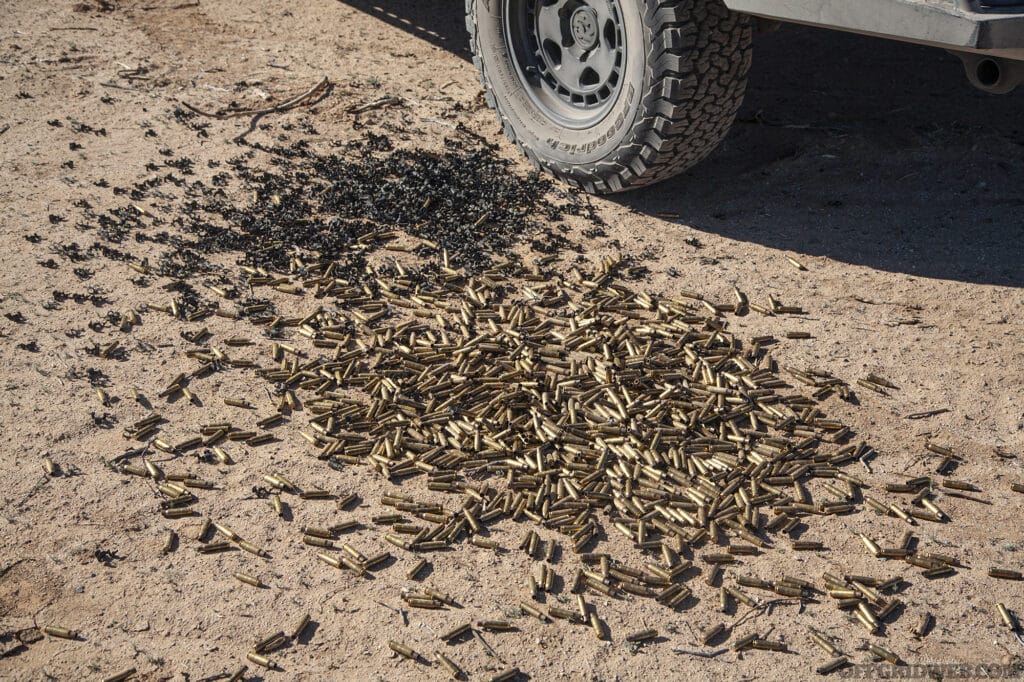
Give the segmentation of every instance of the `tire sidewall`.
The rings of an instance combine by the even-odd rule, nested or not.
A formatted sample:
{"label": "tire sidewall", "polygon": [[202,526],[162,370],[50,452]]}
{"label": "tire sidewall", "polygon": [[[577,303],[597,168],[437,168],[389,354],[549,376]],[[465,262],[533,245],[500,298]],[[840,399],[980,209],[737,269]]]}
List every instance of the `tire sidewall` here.
{"label": "tire sidewall", "polygon": [[476,46],[485,83],[495,100],[495,105],[505,120],[507,132],[543,165],[554,164],[572,166],[574,172],[588,173],[586,165],[615,159],[624,146],[639,112],[647,77],[646,58],[650,48],[650,35],[644,24],[645,0],[620,0],[626,47],[623,80],[615,101],[603,118],[588,128],[578,129],[567,128],[552,120],[535,104],[519,76],[505,36],[502,17],[506,0],[473,0],[475,10]]}

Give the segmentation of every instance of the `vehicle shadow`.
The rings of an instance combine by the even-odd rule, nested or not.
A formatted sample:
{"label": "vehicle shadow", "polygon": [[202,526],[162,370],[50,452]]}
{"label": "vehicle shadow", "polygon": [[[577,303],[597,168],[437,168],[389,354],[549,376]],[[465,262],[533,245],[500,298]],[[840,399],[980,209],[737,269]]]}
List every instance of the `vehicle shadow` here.
{"label": "vehicle shadow", "polygon": [[429,43],[445,50],[467,61],[471,61],[471,55],[465,21],[465,0],[338,0],[343,4],[363,12]]}
{"label": "vehicle shadow", "polygon": [[679,215],[678,221],[697,230],[738,240],[907,275],[1013,287],[1024,287],[1024,91],[993,97],[968,86],[958,59],[941,50],[878,39],[800,27],[788,27],[777,33],[758,35],[748,94],[736,125],[725,142],[708,160],[681,176],[643,190],[613,197],[614,201],[640,213]]}
{"label": "vehicle shadow", "polygon": [[[757,35],[748,93],[737,122],[724,144],[701,165],[665,183],[610,198],[633,211],[651,215],[677,215],[679,223],[709,234],[907,275],[1024,288],[1024,89],[1007,96],[991,96],[969,87],[958,59],[939,49],[788,24],[780,32]],[[461,0],[338,0],[464,58],[470,59]]]}

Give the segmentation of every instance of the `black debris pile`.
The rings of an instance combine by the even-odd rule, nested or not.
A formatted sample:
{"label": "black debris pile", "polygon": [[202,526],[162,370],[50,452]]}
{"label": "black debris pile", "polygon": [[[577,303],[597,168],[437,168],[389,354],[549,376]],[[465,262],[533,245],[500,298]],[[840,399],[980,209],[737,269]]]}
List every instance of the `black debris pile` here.
{"label": "black debris pile", "polygon": [[[388,137],[366,132],[360,140],[337,145],[328,153],[317,152],[302,139],[286,147],[252,148],[227,164],[231,172],[220,172],[209,182],[191,177],[187,183],[161,165],[158,173],[126,190],[114,190],[136,202],[152,201],[161,205],[162,220],[149,220],[128,206],[98,214],[87,209],[80,230],[97,232],[103,240],[121,243],[133,232],[135,240],[168,246],[155,266],[158,274],[179,278],[210,271],[209,256],[218,253],[240,253],[243,264],[287,272],[293,255],[307,254],[320,261],[338,261],[338,275],[358,282],[364,275],[367,254],[383,247],[426,255],[446,250],[453,266],[477,272],[489,266],[498,253],[504,258],[512,245],[528,239],[535,248],[546,245],[567,246],[565,216],[580,216],[588,224],[600,223],[585,200],[573,192],[562,191],[538,173],[521,173],[491,145],[468,134],[446,140],[442,152],[396,148]],[[177,204],[168,201],[170,190],[177,188],[181,199]],[[169,232],[155,229],[169,222],[175,227]],[[187,159],[177,158],[174,167],[180,171]]]}

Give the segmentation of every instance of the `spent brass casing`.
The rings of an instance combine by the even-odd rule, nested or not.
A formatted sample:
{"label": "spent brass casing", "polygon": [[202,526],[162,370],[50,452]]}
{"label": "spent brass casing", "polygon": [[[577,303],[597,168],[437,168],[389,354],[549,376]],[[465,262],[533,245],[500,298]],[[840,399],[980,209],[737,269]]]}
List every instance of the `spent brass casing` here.
{"label": "spent brass casing", "polygon": [[72,639],[70,640],[78,639],[78,633],[74,630],[52,625],[47,625],[42,627],[42,632],[50,636],[65,639]]}
{"label": "spent brass casing", "polygon": [[234,573],[235,578],[240,581],[247,584],[258,588],[262,586],[260,579],[251,575],[239,572]]}
{"label": "spent brass casing", "polygon": [[812,628],[809,628],[810,635],[813,641],[829,655],[834,657],[840,655],[839,651],[825,636],[825,635]]}
{"label": "spent brass casing", "polygon": [[748,576],[736,576],[736,581],[739,585],[759,589],[771,590],[773,586],[771,582]]}
{"label": "spent brass casing", "polygon": [[304,614],[292,631],[290,638],[292,641],[299,640],[304,632],[311,622],[311,618],[310,614]]}
{"label": "spent brass casing", "polygon": [[723,632],[725,631],[725,625],[720,623],[709,627],[701,632],[701,643],[706,646]]}
{"label": "spent brass casing", "polygon": [[176,533],[172,530],[168,530],[165,534],[165,538],[161,550],[162,554],[166,554],[172,552],[176,546],[178,537]]}
{"label": "spent brass casing", "polygon": [[966,481],[951,479],[944,479],[941,484],[943,488],[969,492],[980,492],[981,490],[978,486]]}
{"label": "spent brass casing", "polygon": [[441,635],[441,640],[448,641],[453,640],[470,631],[472,627],[471,623],[464,623]]}
{"label": "spent brass casing", "polygon": [[937,454],[947,457],[953,456],[953,452],[952,448],[936,444],[929,441],[925,445],[925,449]]}
{"label": "spent brass casing", "polygon": [[930,630],[933,618],[930,613],[924,613],[915,627],[912,633],[918,638],[923,638]]}
{"label": "spent brass casing", "polygon": [[384,552],[368,557],[362,564],[363,569],[371,569],[387,561],[393,557],[389,552]]}
{"label": "spent brass casing", "polygon": [[207,543],[197,547],[196,551],[202,554],[206,554],[229,550],[233,548],[232,544],[226,541],[218,542]]}
{"label": "spent brass casing", "polygon": [[331,539],[305,534],[302,537],[302,542],[307,545],[331,549],[335,547]]}
{"label": "spent brass casing", "polygon": [[213,528],[221,535],[231,541],[236,542],[241,540],[240,536],[239,536],[226,526],[217,522],[212,522]]}
{"label": "spent brass casing", "polygon": [[592,631],[598,640],[604,640],[604,629],[595,611],[591,611],[589,615],[589,623]]}
{"label": "spent brass casing", "polygon": [[922,572],[922,575],[927,578],[935,578],[948,576],[955,574],[955,569],[951,566],[942,565],[928,569]]}
{"label": "spent brass casing", "polygon": [[751,633],[737,640],[732,646],[732,650],[737,652],[745,650],[750,647],[755,640],[759,639],[759,633]]}
{"label": "spent brass casing", "polygon": [[499,545],[497,541],[484,538],[474,535],[469,542],[475,546],[492,550],[498,549]]}
{"label": "spent brass casing", "polygon": [[1018,628],[1018,625],[1014,616],[1002,603],[997,603],[997,609],[1000,615],[1002,622],[1012,631],[1016,632]]}
{"label": "spent brass casing", "polygon": [[367,570],[363,563],[349,556],[343,555],[337,558],[342,566],[356,574],[357,576],[364,577],[367,575]]}
{"label": "spent brass casing", "polygon": [[255,652],[248,652],[246,655],[247,660],[260,666],[269,669],[276,669],[277,666],[275,662],[267,657]]}
{"label": "spent brass casing", "polygon": [[801,598],[805,596],[803,588],[796,586],[781,583],[777,583],[772,587],[776,594],[788,597]]}
{"label": "spent brass casing", "polygon": [[283,631],[278,631],[259,640],[252,649],[257,653],[264,654],[279,647],[288,640]]}
{"label": "spent brass casing", "polygon": [[336,557],[326,554],[322,553],[318,553],[317,556],[321,561],[335,568],[340,569],[342,568],[342,564],[341,560]]}
{"label": "spent brass casing", "polygon": [[520,602],[519,606],[522,612],[535,618],[544,623],[548,622],[549,619],[542,612],[530,605],[523,602]]}
{"label": "spent brass casing", "polygon": [[556,619],[568,620],[577,623],[582,622],[581,617],[577,612],[559,607],[550,606],[548,609],[548,614],[551,618]]}
{"label": "spent brass casing", "polygon": [[868,649],[871,654],[892,664],[896,665],[900,663],[900,657],[893,652],[877,644],[870,644]]}
{"label": "spent brass casing", "polygon": [[870,538],[864,534],[860,534],[860,538],[863,543],[868,550],[873,556],[878,557],[881,550],[879,546]]}
{"label": "spent brass casing", "polygon": [[[858,608],[858,609],[854,611],[854,614],[857,619],[865,628],[869,633],[873,634],[877,628],[877,624],[874,620],[869,618]],[[860,607],[864,602],[858,602],[857,606]]]}
{"label": "spent brass casing", "polygon": [[359,498],[356,493],[350,493],[338,499],[336,505],[339,510],[343,510],[355,503]]}
{"label": "spent brass casing", "polygon": [[996,567],[990,567],[988,574],[989,576],[1001,579],[1010,580],[1020,580],[1024,579],[1024,575],[1020,572],[1008,569]]}
{"label": "spent brass casing", "polygon": [[409,596],[405,598],[406,603],[411,607],[425,609],[442,609],[445,605],[439,601],[432,598],[426,598]]}
{"label": "spent brass casing", "polygon": [[751,642],[751,648],[770,651],[783,652],[788,651],[787,644],[783,642],[760,639],[756,639]]}
{"label": "spent brass casing", "polygon": [[859,592],[851,589],[831,589],[827,591],[829,596],[835,599],[851,599],[858,598]]}
{"label": "spent brass casing", "polygon": [[360,522],[353,520],[348,520],[329,526],[327,530],[331,533],[336,534],[346,532],[361,526]]}
{"label": "spent brass casing", "polygon": [[826,675],[837,670],[838,670],[848,664],[849,660],[846,656],[837,656],[824,664],[816,668],[816,672],[821,675]]}
{"label": "spent brass casing", "polygon": [[513,625],[507,621],[499,620],[485,620],[477,622],[477,627],[483,630],[493,632],[501,632],[510,631],[514,629]]}
{"label": "spent brass casing", "polygon": [[741,591],[735,588],[725,587],[728,594],[741,603],[748,607],[753,607],[757,605],[757,601]]}
{"label": "spent brass casing", "polygon": [[902,602],[897,599],[893,599],[888,602],[878,611],[877,616],[879,620],[883,621],[897,609],[902,606]]}
{"label": "spent brass casing", "polygon": [[238,540],[237,544],[240,549],[260,557],[266,557],[267,555],[265,550],[245,540]]}
{"label": "spent brass casing", "polygon": [[411,648],[393,640],[389,640],[388,643],[389,648],[403,657],[412,660],[417,660],[419,657],[417,653]]}
{"label": "spent brass casing", "polygon": [[885,558],[906,559],[910,554],[910,550],[902,548],[882,548],[878,554],[878,558]]}
{"label": "spent brass casing", "polygon": [[428,563],[426,559],[420,559],[408,572],[406,576],[408,580],[414,580],[419,573],[426,567]]}
{"label": "spent brass casing", "polygon": [[440,652],[435,651],[434,654],[436,659],[451,675],[453,679],[459,679],[461,675],[461,670],[457,664]]}
{"label": "spent brass casing", "polygon": [[218,446],[213,446],[212,449],[220,464],[231,465],[233,461],[229,454],[224,450]]}

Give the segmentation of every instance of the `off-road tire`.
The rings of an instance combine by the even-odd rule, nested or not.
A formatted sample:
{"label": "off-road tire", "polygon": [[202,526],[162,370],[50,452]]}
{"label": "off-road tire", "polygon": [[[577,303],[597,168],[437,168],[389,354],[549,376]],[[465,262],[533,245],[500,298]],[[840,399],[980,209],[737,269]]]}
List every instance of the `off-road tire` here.
{"label": "off-road tire", "polygon": [[689,168],[707,156],[727,134],[742,101],[751,59],[751,32],[749,18],[727,10],[720,0],[620,0],[624,22],[630,21],[625,43],[626,73],[614,104],[603,119],[584,129],[567,128],[553,120],[530,98],[518,75],[503,32],[502,8],[507,0],[466,0],[467,20],[473,54],[488,104],[497,111],[505,133],[536,166],[591,193],[620,192],[663,180]]}

